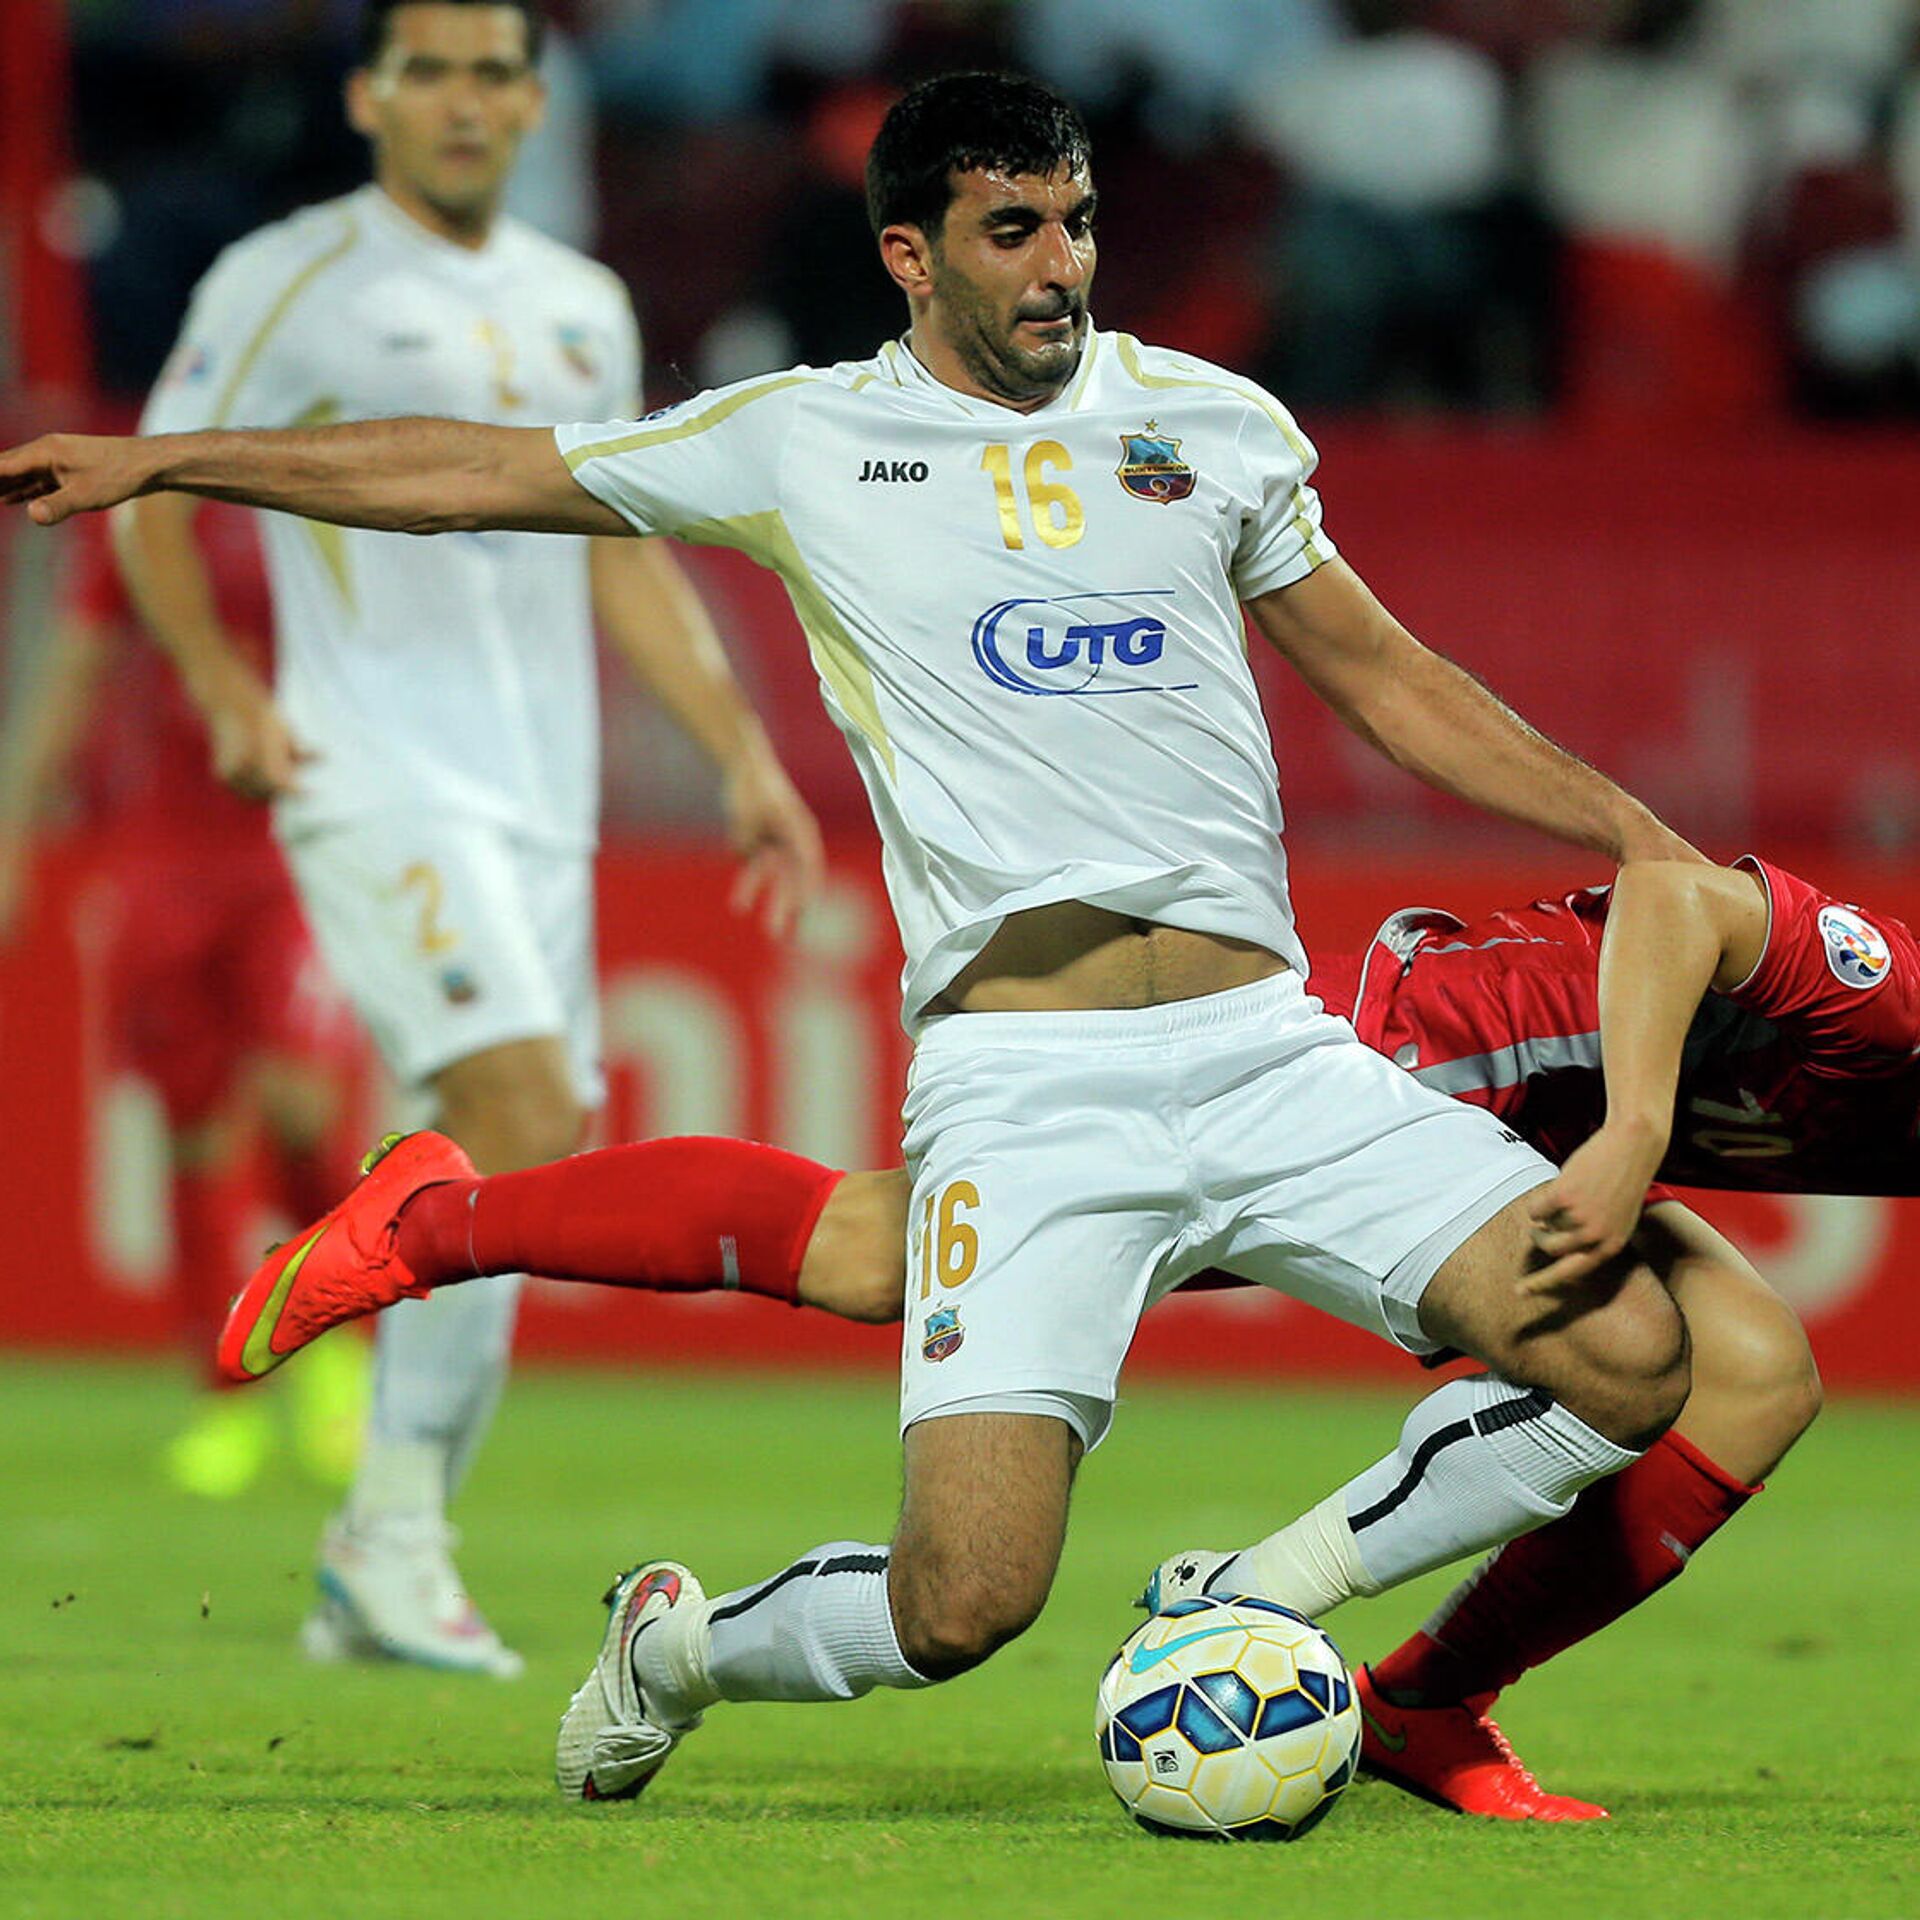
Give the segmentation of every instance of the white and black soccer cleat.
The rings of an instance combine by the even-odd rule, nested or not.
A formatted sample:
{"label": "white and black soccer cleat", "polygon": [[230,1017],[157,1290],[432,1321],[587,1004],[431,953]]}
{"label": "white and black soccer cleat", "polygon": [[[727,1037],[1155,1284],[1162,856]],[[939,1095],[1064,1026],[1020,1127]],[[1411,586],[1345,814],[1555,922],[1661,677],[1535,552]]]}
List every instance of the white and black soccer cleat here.
{"label": "white and black soccer cleat", "polygon": [[698,1715],[683,1724],[668,1726],[651,1720],[633,1673],[631,1653],[636,1634],[680,1603],[704,1601],[704,1590],[689,1569],[670,1561],[643,1563],[618,1577],[604,1597],[609,1616],[597,1659],[563,1715],[556,1746],[555,1777],[560,1792],[569,1799],[595,1801],[632,1799],[646,1788],[685,1735],[700,1724]]}
{"label": "white and black soccer cleat", "polygon": [[1144,1590],[1132,1604],[1154,1616],[1169,1611],[1181,1601],[1210,1595],[1213,1578],[1235,1557],[1234,1553],[1192,1549],[1171,1556],[1160,1564],[1148,1579]]}

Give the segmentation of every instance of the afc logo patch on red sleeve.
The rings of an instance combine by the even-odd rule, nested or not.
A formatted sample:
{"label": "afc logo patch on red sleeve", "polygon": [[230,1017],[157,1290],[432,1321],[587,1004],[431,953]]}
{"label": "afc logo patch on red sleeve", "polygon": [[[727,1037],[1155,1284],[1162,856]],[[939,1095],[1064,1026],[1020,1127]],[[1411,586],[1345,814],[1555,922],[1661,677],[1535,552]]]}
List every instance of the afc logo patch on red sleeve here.
{"label": "afc logo patch on red sleeve", "polygon": [[1829,970],[1843,985],[1860,990],[1874,988],[1889,976],[1892,955],[1886,938],[1857,908],[1830,904],[1819,911],[1817,922]]}

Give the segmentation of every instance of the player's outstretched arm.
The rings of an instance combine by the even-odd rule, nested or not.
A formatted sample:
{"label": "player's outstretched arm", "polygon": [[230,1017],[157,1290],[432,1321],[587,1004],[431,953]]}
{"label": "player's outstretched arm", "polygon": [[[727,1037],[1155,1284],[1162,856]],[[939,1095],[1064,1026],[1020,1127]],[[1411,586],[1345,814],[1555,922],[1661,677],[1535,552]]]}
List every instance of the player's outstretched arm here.
{"label": "player's outstretched arm", "polygon": [[1599,968],[1599,1005],[1607,1110],[1601,1129],[1569,1157],[1558,1178],[1532,1199],[1536,1244],[1555,1263],[1533,1275],[1532,1285],[1549,1291],[1576,1280],[1625,1247],[1670,1140],[1684,1042],[1695,1013],[1708,988],[1731,989],[1750,976],[1765,950],[1769,920],[1765,890],[1753,874],[1706,863],[1633,862],[1617,876],[1603,940]]}
{"label": "player's outstretched arm", "polygon": [[498,529],[630,535],[635,529],[573,481],[550,431],[421,418],[266,431],[213,431],[132,438],[50,434],[0,454],[0,503],[25,505],[30,517],[44,526],[153,492],[175,491],[284,511],[336,524],[413,533]]}
{"label": "player's outstretched arm", "polygon": [[1424,646],[1390,614],[1344,561],[1333,560],[1298,582],[1255,599],[1247,607],[1255,625],[1351,730],[1427,784],[1616,861],[1632,859],[1700,860],[1701,856],[1631,795],[1530,727],[1469,673]]}

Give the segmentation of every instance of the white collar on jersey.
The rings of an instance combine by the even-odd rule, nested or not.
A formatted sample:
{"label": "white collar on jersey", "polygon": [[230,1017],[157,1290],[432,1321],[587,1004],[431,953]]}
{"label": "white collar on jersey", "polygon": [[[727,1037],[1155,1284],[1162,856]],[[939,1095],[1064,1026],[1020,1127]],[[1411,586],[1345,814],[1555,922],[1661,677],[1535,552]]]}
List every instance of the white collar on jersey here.
{"label": "white collar on jersey", "polygon": [[490,277],[498,271],[504,256],[504,241],[510,218],[503,213],[497,216],[483,244],[477,248],[464,247],[425,227],[375,183],[369,183],[354,196],[373,222],[403,245],[420,250],[451,270],[477,277]]}
{"label": "white collar on jersey", "polygon": [[1004,419],[1008,415],[1035,419],[1053,412],[1078,410],[1085,400],[1094,363],[1101,353],[1100,337],[1089,314],[1086,324],[1085,341],[1078,368],[1065,389],[1029,414],[1021,414],[999,402],[959,391],[935,376],[913,352],[908,335],[884,343],[879,356],[897,385],[928,391],[944,398],[965,412],[984,419]]}

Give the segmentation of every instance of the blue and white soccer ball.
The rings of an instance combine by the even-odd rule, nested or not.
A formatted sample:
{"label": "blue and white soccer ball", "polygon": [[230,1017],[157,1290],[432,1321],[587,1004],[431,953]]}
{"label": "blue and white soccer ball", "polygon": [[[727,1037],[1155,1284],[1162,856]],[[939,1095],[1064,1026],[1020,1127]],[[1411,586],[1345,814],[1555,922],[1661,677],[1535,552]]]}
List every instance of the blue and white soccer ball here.
{"label": "blue and white soccer ball", "polygon": [[1189,1598],[1148,1620],[1123,1643],[1100,1680],[1095,1732],[1109,1783],[1134,1820],[1150,1831],[1193,1837],[1296,1840],[1327,1814],[1354,1774],[1362,1726],[1349,1672],[1335,1644],[1305,1617],[1276,1603],[1245,1596]]}

